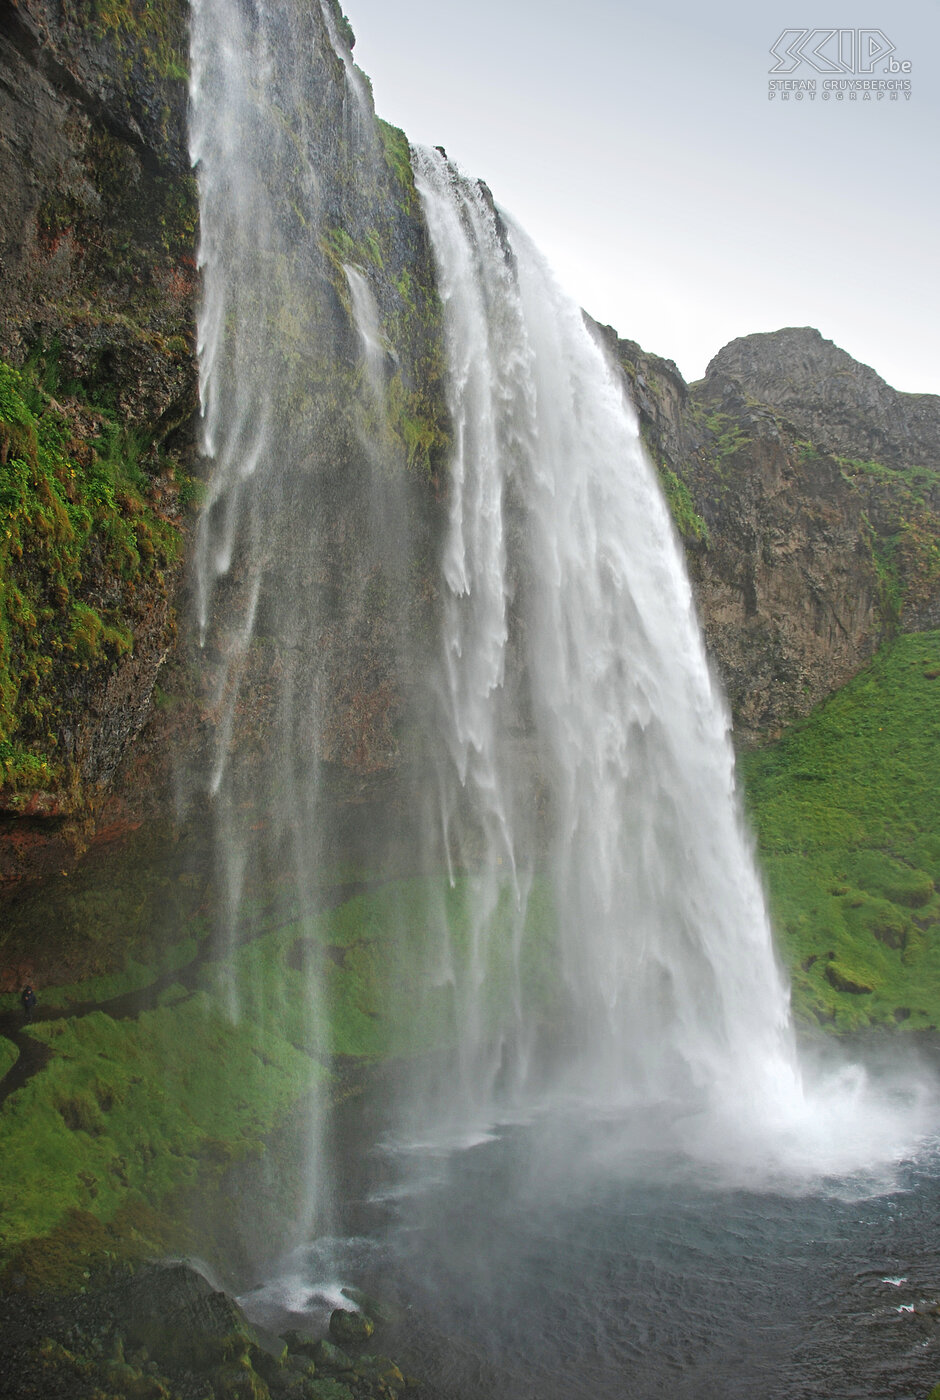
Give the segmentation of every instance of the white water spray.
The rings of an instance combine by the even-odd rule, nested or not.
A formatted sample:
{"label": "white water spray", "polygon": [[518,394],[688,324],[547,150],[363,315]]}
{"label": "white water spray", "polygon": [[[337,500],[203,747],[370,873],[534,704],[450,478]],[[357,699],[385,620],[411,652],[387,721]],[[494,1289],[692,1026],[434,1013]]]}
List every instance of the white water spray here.
{"label": "white water spray", "polygon": [[[468,807],[484,843],[476,862],[472,965],[483,997],[486,965],[500,953],[486,944],[498,926],[492,915],[506,889],[516,910],[512,934],[522,939],[526,890],[537,865],[540,830],[550,832],[547,864],[555,891],[563,968],[580,1069],[600,1096],[625,1092],[653,1097],[694,1090],[755,1105],[800,1093],[785,986],[776,964],[764,899],[738,810],[727,714],[708,667],[680,551],[620,377],[525,235],[495,209],[486,189],[460,177],[437,152],[417,151],[413,157],[438,265],[450,354],[450,403],[455,429],[449,532],[442,559],[446,590],[442,664],[442,708],[451,760],[441,779],[448,845],[467,864],[458,812]],[[491,1029],[480,1007],[467,1011],[465,1031],[481,1028],[475,1071]],[[502,1031],[523,1058],[531,1038],[524,1018]],[[526,764],[517,738],[528,715],[534,764]]]}

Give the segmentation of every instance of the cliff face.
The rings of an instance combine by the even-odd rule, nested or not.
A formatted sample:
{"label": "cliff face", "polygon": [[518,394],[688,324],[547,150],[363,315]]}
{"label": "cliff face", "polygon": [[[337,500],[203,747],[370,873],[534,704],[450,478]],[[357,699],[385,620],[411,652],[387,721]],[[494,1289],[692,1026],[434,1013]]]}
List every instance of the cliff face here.
{"label": "cliff face", "polygon": [[707,642],[728,693],[739,742],[749,745],[772,736],[850,678],[890,634],[936,626],[940,596],[940,398],[899,394],[813,330],[785,330],[735,341],[711,361],[704,381],[687,387],[673,364],[645,354],[632,342],[609,340],[627,374],[648,445],[657,465],[686,549]]}
{"label": "cliff face", "polygon": [[182,566],[181,495],[192,469],[191,421],[197,400],[193,314],[197,210],[186,139],[187,6],[171,3],[141,17],[131,5],[4,0],[0,7],[0,178],[5,195],[0,239],[0,357],[4,361],[0,441],[7,529],[0,546],[3,593],[0,621],[0,755],[2,759],[0,881],[62,864],[82,840],[127,748],[149,711],[157,674],[174,634],[172,608]]}
{"label": "cliff face", "polygon": [[[172,814],[173,770],[197,768],[211,746],[219,718],[199,679],[203,665],[175,641],[192,541],[184,504],[199,498],[195,342],[197,200],[187,149],[188,9],[174,0],[156,14],[111,0],[0,0],[0,170],[8,211],[0,236],[0,354],[10,367],[0,440],[3,465],[20,462],[22,481],[6,503],[15,527],[0,548],[4,594],[0,663],[2,790],[0,878],[10,884],[64,865],[96,828]],[[606,331],[601,331],[623,367],[688,556],[703,625],[744,745],[773,735],[851,677],[890,633],[936,625],[940,614],[938,540],[938,399],[900,394],[810,329],[746,337],[720,351],[700,384],[687,386],[673,365]],[[304,80],[310,89],[309,154],[320,172],[325,225],[313,275],[332,350],[313,356],[310,395],[296,410],[317,419],[317,462],[304,462],[282,494],[284,510],[308,509],[311,484],[336,510],[319,511],[318,557],[279,560],[285,594],[302,585],[316,593],[321,619],[303,682],[320,687],[320,756],[337,811],[349,812],[397,784],[419,742],[410,692],[419,657],[435,627],[437,554],[449,429],[443,390],[444,357],[432,262],[403,134],[380,123],[366,141],[349,126],[342,60],[327,31],[325,14],[343,31],[340,11],[310,6]],[[270,759],[279,640],[261,619],[257,645],[248,657],[233,734],[246,755],[247,787]],[[387,394],[381,414],[362,417],[361,358],[346,266],[366,268],[386,345]],[[372,439],[401,482],[394,514],[375,520]],[[284,323],[284,364],[309,355],[309,342]],[[233,605],[247,582],[235,569],[228,590]],[[279,181],[293,180],[288,143]]]}
{"label": "cliff face", "polygon": [[940,396],[896,392],[870,368],[859,363],[812,328],[790,328],[767,334],[750,335],[731,342],[712,359],[705,374],[713,396],[743,391],[749,398],[772,407],[820,450],[838,457],[878,461],[894,468],[936,467],[940,445]]}
{"label": "cliff face", "polygon": [[[0,554],[5,606],[0,637],[1,881],[10,885],[67,865],[98,828],[173,816],[179,773],[196,773],[211,758],[219,717],[212,693],[212,657],[190,654],[192,607],[187,595],[200,494],[195,346],[197,197],[187,138],[188,6],[171,2],[156,14],[109,0],[1,0],[0,166],[9,212],[0,244],[0,357],[5,362],[0,455],[22,482],[7,505],[19,523]],[[268,592],[316,599],[317,627],[298,687],[318,696],[322,760],[339,805],[364,798],[400,763],[398,732],[407,704],[409,652],[434,596],[428,573],[447,430],[437,294],[404,135],[383,124],[351,116],[338,37],[352,38],[337,8],[305,10],[306,38],[292,77],[308,95],[304,132],[287,133],[268,174],[279,203],[300,210],[298,138],[317,172],[323,236],[282,298],[299,306],[280,326],[280,376],[302,387],[288,405],[316,445],[281,482],[278,509],[308,513],[316,546],[271,565]],[[269,762],[279,723],[275,678],[297,646],[264,616],[244,672],[234,731],[249,787]],[[365,266],[386,338],[388,381],[382,412],[363,420],[359,344],[345,267]],[[402,479],[394,518],[376,519],[369,439],[379,440],[383,459]],[[236,564],[218,608],[239,608],[246,579]],[[417,575],[401,559],[423,559]]]}

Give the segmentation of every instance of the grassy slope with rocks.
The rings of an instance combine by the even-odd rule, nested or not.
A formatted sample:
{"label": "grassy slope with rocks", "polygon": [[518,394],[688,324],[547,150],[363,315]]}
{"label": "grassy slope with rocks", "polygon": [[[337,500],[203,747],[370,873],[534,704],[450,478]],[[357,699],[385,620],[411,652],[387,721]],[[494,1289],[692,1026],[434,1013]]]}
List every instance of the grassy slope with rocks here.
{"label": "grassy slope with rocks", "polygon": [[902,636],[884,648],[869,667],[790,730],[777,744],[743,757],[741,770],[783,956],[792,973],[795,1010],[799,1018],[847,1032],[878,1024],[923,1030],[940,1025],[940,846],[936,783],[940,773],[940,632]]}

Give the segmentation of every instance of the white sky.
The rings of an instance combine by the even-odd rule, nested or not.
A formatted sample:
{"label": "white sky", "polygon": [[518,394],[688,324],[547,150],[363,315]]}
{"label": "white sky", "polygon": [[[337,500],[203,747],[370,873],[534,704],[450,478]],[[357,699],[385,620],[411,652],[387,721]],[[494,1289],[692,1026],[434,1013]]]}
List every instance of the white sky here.
{"label": "white sky", "polygon": [[[807,0],[672,0],[667,9],[639,0],[471,0],[344,0],[357,37],[356,60],[373,80],[377,112],[421,144],[442,144],[467,173],[481,177],[548,255],[564,285],[594,317],[674,361],[688,380],[700,378],[711,355],[737,335],[810,324],[902,390],[940,392],[940,278],[937,273],[940,214],[940,0],[863,0],[859,3]],[[823,77],[803,66],[795,76],[817,78],[816,102],[767,100],[772,45],[785,28],[880,28],[895,47],[894,61],[911,61],[911,101],[821,101]]]}

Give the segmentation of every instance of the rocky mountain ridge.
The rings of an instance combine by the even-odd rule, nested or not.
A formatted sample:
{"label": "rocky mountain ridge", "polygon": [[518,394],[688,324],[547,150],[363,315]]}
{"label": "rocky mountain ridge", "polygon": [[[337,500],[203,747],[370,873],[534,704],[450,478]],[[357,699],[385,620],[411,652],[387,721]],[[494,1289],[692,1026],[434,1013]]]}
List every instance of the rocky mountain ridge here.
{"label": "rocky mountain ridge", "polygon": [[[940,396],[899,394],[812,329],[787,329],[735,340],[713,359],[702,382],[687,386],[673,365],[606,331],[609,344],[626,372],[645,436],[684,541],[706,640],[729,696],[738,741],[747,747],[773,736],[849,679],[893,633],[937,626],[940,610],[940,426]],[[884,451],[882,460],[868,460],[861,455],[877,443]],[[771,367],[779,352],[780,376],[775,384]]]}

